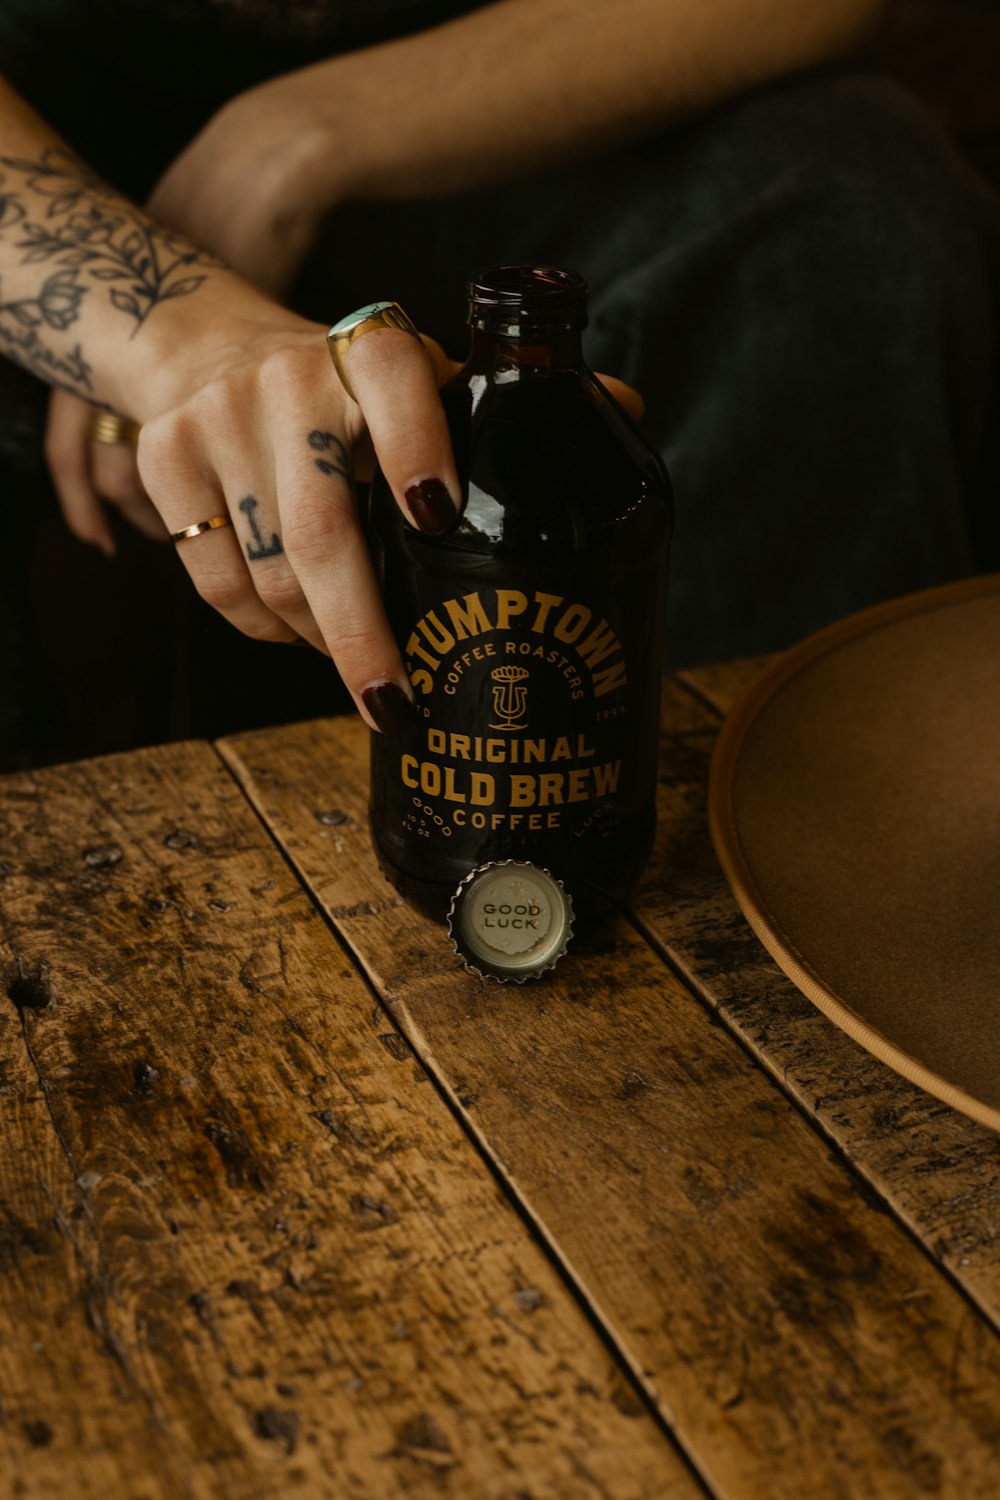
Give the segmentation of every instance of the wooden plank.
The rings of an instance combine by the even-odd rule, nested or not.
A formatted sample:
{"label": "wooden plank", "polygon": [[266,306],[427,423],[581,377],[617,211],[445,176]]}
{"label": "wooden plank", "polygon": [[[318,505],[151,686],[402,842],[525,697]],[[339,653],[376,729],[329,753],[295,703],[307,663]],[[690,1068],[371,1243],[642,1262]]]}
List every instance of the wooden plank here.
{"label": "wooden plank", "polygon": [[[911,1498],[917,1493],[993,1497],[1000,1428],[1000,1343],[901,1228],[858,1190],[855,1179],[746,1053],[622,918],[580,944],[546,981],[522,989],[479,982],[457,970],[441,930],[391,898],[371,856],[366,825],[366,739],[357,722],[325,721],[238,737],[221,747],[278,838],[322,901],[421,1057],[451,1095],[670,1422],[698,1469],[725,1500]],[[662,779],[685,795],[713,736],[702,727],[694,745],[679,731],[668,744]],[[704,825],[673,851],[667,877],[680,905],[690,897],[689,858],[704,860]]]}
{"label": "wooden plank", "polygon": [[38,1008],[1,1009],[0,1177],[0,1468],[5,1496],[147,1500],[419,1496],[509,1499],[547,1495],[692,1499],[703,1491],[541,1251],[209,746],[186,745],[67,767],[0,782],[0,962],[8,995]]}
{"label": "wooden plank", "polygon": [[[4,1495],[66,1495],[66,1462],[70,1455],[78,1480],[72,1495],[91,1500],[114,1493],[115,1447],[120,1443],[143,1455],[158,1478],[150,1488],[137,1483],[136,1496],[184,1494],[185,1465],[179,1464],[125,1353],[109,1328],[106,1313],[109,1290],[89,1223],[87,1184],[80,1186],[53,1125],[46,1098],[24,1044],[18,1012],[5,1002],[0,1018],[0,1118],[4,1145],[0,1157],[0,1466]],[[211,1414],[196,1413],[196,1425],[211,1432]],[[38,1470],[47,1476],[43,1485],[33,1487],[28,1477]],[[29,994],[31,986],[14,966],[13,975]]]}
{"label": "wooden plank", "polygon": [[[1000,1159],[997,1136],[891,1071],[840,1031],[786,979],[757,940],[737,907],[701,830],[704,826],[709,756],[719,722],[763,663],[757,662],[683,674],[664,707],[665,719],[687,737],[687,777],[662,789],[657,853],[637,895],[636,907],[646,926],[687,974],[695,978],[706,1000],[912,1230],[990,1319],[1000,1327]],[[679,866],[683,863],[684,899],[677,897]],[[715,712],[705,712],[698,704],[713,704]]]}

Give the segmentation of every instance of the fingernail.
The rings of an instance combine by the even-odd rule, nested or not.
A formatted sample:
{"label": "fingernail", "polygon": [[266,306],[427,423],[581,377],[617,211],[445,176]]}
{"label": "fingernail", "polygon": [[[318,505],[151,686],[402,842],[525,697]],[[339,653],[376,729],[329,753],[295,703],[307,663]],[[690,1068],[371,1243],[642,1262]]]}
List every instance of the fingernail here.
{"label": "fingernail", "polygon": [[416,720],[416,708],[409,696],[394,682],[384,682],[365,689],[361,694],[362,700],[374,723],[381,732],[391,735],[400,735]]}
{"label": "fingernail", "polygon": [[109,537],[103,537],[95,540],[94,544],[101,552],[106,559],[113,559],[116,554],[116,549],[114,541]]}
{"label": "fingernail", "polygon": [[412,485],[405,492],[405,500],[420,530],[431,535],[441,533],[452,524],[456,515],[455,507],[443,482],[436,478],[428,478]]}

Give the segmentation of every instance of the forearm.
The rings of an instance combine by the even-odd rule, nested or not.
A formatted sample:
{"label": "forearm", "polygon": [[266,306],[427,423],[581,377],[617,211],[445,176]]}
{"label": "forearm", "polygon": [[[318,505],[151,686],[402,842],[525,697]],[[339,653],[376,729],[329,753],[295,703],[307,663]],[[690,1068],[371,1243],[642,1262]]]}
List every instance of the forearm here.
{"label": "forearm", "polygon": [[0,352],[47,381],[141,421],[169,402],[171,363],[180,359],[193,366],[211,337],[212,316],[222,305],[243,313],[248,304],[269,303],[199,248],[152,219],[96,178],[8,86],[0,82]]}
{"label": "forearm", "polygon": [[644,138],[765,82],[832,60],[856,47],[879,21],[885,0],[650,0],[616,0],[612,5],[586,0],[503,0],[448,25],[307,69],[299,77],[330,126],[331,145],[323,188],[334,202],[345,198],[398,199],[450,195],[527,172],[542,170]]}

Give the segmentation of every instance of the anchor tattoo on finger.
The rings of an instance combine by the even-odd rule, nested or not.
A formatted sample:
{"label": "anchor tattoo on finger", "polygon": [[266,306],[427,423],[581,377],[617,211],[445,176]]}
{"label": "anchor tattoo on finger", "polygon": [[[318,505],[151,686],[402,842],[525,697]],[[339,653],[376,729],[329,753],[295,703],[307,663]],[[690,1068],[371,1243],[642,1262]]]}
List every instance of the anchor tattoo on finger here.
{"label": "anchor tattoo on finger", "polygon": [[260,530],[256,515],[258,501],[252,494],[239,501],[239,509],[246,515],[254,541],[246,544],[248,560],[252,562],[281,554],[284,550],[279,536],[276,532],[272,534],[270,542],[265,542]]}

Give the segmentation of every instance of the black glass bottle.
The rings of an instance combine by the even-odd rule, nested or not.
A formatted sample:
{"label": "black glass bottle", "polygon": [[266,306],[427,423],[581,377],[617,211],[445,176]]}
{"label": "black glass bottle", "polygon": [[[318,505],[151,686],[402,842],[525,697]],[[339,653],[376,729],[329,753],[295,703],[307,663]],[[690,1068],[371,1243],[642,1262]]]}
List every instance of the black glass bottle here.
{"label": "black glass bottle", "polygon": [[586,367],[580,350],[588,287],[580,274],[553,267],[501,266],[479,272],[469,284],[470,355],[466,364],[441,392],[464,490],[462,514],[445,534],[427,537],[406,523],[380,475],[372,485],[372,542],[387,611],[416,693],[418,722],[400,737],[372,736],[371,830],[382,869],[407,898],[442,917],[458,884],[475,867],[497,860],[532,861],[561,880],[582,916],[623,898],[648,857],[655,827],[655,788],[671,494],[664,466],[634,424]]}

